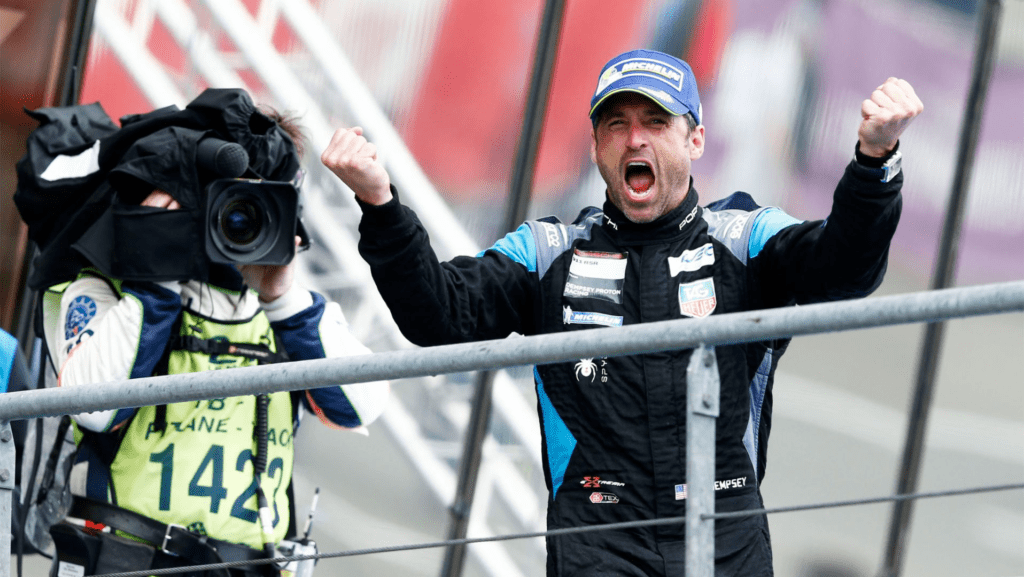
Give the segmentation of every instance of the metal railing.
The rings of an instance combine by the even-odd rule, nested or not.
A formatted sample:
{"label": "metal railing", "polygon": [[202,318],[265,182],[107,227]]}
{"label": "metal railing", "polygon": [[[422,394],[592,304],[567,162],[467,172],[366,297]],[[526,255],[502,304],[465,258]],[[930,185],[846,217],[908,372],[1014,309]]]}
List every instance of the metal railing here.
{"label": "metal railing", "polygon": [[139,378],[128,381],[99,383],[85,387],[40,389],[6,394],[0,408],[0,421],[209,399],[227,396],[248,395],[367,382],[570,361],[601,356],[618,356],[767,340],[778,338],[1013,312],[1024,311],[1024,280],[1018,281],[801,306],[724,314],[699,320],[681,319],[583,331],[571,335],[553,334],[457,344],[263,366],[241,367],[234,370]]}
{"label": "metal railing", "polygon": [[[696,348],[688,367],[687,416],[697,426],[689,427],[687,445],[688,506],[686,512],[687,542],[687,576],[710,577],[714,571],[714,509],[713,477],[715,464],[714,421],[718,411],[718,375],[713,346],[758,341],[768,339],[1020,311],[1024,311],[1024,281],[1004,283],[777,309],[725,314],[698,320],[684,319],[563,334],[554,334],[434,347],[221,371],[144,378],[63,389],[43,389],[6,394],[0,409],[0,525],[3,531],[0,546],[10,543],[10,518],[14,453],[7,421],[38,417],[311,388],[333,385],[435,375],[522,365],[572,361],[577,359]],[[9,553],[0,555],[0,577],[10,566]]]}

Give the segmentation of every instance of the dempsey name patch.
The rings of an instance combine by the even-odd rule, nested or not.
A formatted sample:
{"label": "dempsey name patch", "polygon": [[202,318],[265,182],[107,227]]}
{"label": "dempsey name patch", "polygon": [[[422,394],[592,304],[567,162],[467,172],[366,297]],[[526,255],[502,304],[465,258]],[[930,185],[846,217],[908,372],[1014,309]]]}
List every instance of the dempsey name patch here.
{"label": "dempsey name patch", "polygon": [[681,314],[688,317],[699,318],[707,317],[715,310],[717,303],[713,277],[711,277],[693,282],[679,285],[679,299]]}
{"label": "dempsey name patch", "polygon": [[569,269],[570,274],[583,277],[606,279],[624,279],[627,263],[626,253],[617,253],[586,251],[575,249]]}
{"label": "dempsey name patch", "polygon": [[625,253],[617,253],[584,251],[576,249],[573,255],[564,292],[564,297],[577,298],[594,298],[608,301],[618,304],[622,303],[622,291],[628,259]]}

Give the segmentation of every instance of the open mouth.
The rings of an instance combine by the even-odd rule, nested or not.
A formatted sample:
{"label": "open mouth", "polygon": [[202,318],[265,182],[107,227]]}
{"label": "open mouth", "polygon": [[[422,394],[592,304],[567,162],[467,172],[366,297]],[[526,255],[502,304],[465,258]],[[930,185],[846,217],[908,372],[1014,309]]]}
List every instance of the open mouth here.
{"label": "open mouth", "polygon": [[640,196],[644,196],[648,192],[655,182],[655,177],[651,168],[647,163],[639,161],[634,161],[627,164],[625,172],[625,180],[628,187],[633,194]]}

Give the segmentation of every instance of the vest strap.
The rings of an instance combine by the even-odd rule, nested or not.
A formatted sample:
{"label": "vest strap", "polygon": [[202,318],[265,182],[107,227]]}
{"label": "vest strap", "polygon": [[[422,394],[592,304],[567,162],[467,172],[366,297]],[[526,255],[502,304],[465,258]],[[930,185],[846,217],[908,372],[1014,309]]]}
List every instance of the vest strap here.
{"label": "vest strap", "polygon": [[210,355],[233,355],[256,360],[261,364],[267,364],[287,361],[287,355],[282,352],[274,352],[266,345],[246,343],[237,343],[216,339],[203,339],[193,336],[176,335],[171,337],[169,344],[169,350],[183,350],[191,352],[198,352]]}

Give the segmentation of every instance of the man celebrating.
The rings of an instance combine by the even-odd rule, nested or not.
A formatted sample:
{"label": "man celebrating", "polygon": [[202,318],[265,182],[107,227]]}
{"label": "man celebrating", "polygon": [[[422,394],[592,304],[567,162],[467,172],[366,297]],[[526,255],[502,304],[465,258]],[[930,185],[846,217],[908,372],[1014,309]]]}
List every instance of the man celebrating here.
{"label": "man celebrating", "polygon": [[[691,69],[685,62],[663,53],[637,49],[614,57],[602,70],[589,112],[593,124],[591,155],[607,185],[604,207],[584,209],[570,226],[551,219],[527,222],[475,258],[461,257],[439,264],[415,215],[399,203],[397,192],[360,128],[337,130],[321,160],[355,192],[363,208],[360,251],[403,333],[416,344],[432,345],[506,337],[509,333],[538,334],[711,315],[864,296],[880,285],[901,206],[899,136],[923,106],[906,80],[890,78],[864,101],[855,155],[835,189],[833,210],[826,221],[800,222],[776,208],[761,208],[744,192],[701,208],[691,175],[691,163],[703,155],[705,135],[698,93]],[[686,372],[691,350],[540,365],[534,370],[541,422],[550,529],[685,515]],[[717,423],[716,511],[762,508],[760,489],[765,474],[774,371],[789,339],[717,347],[722,413]],[[548,539],[548,575],[680,576],[684,570],[684,526],[680,525],[565,535]],[[764,516],[716,522],[716,574],[750,577],[772,575],[770,540]]]}

